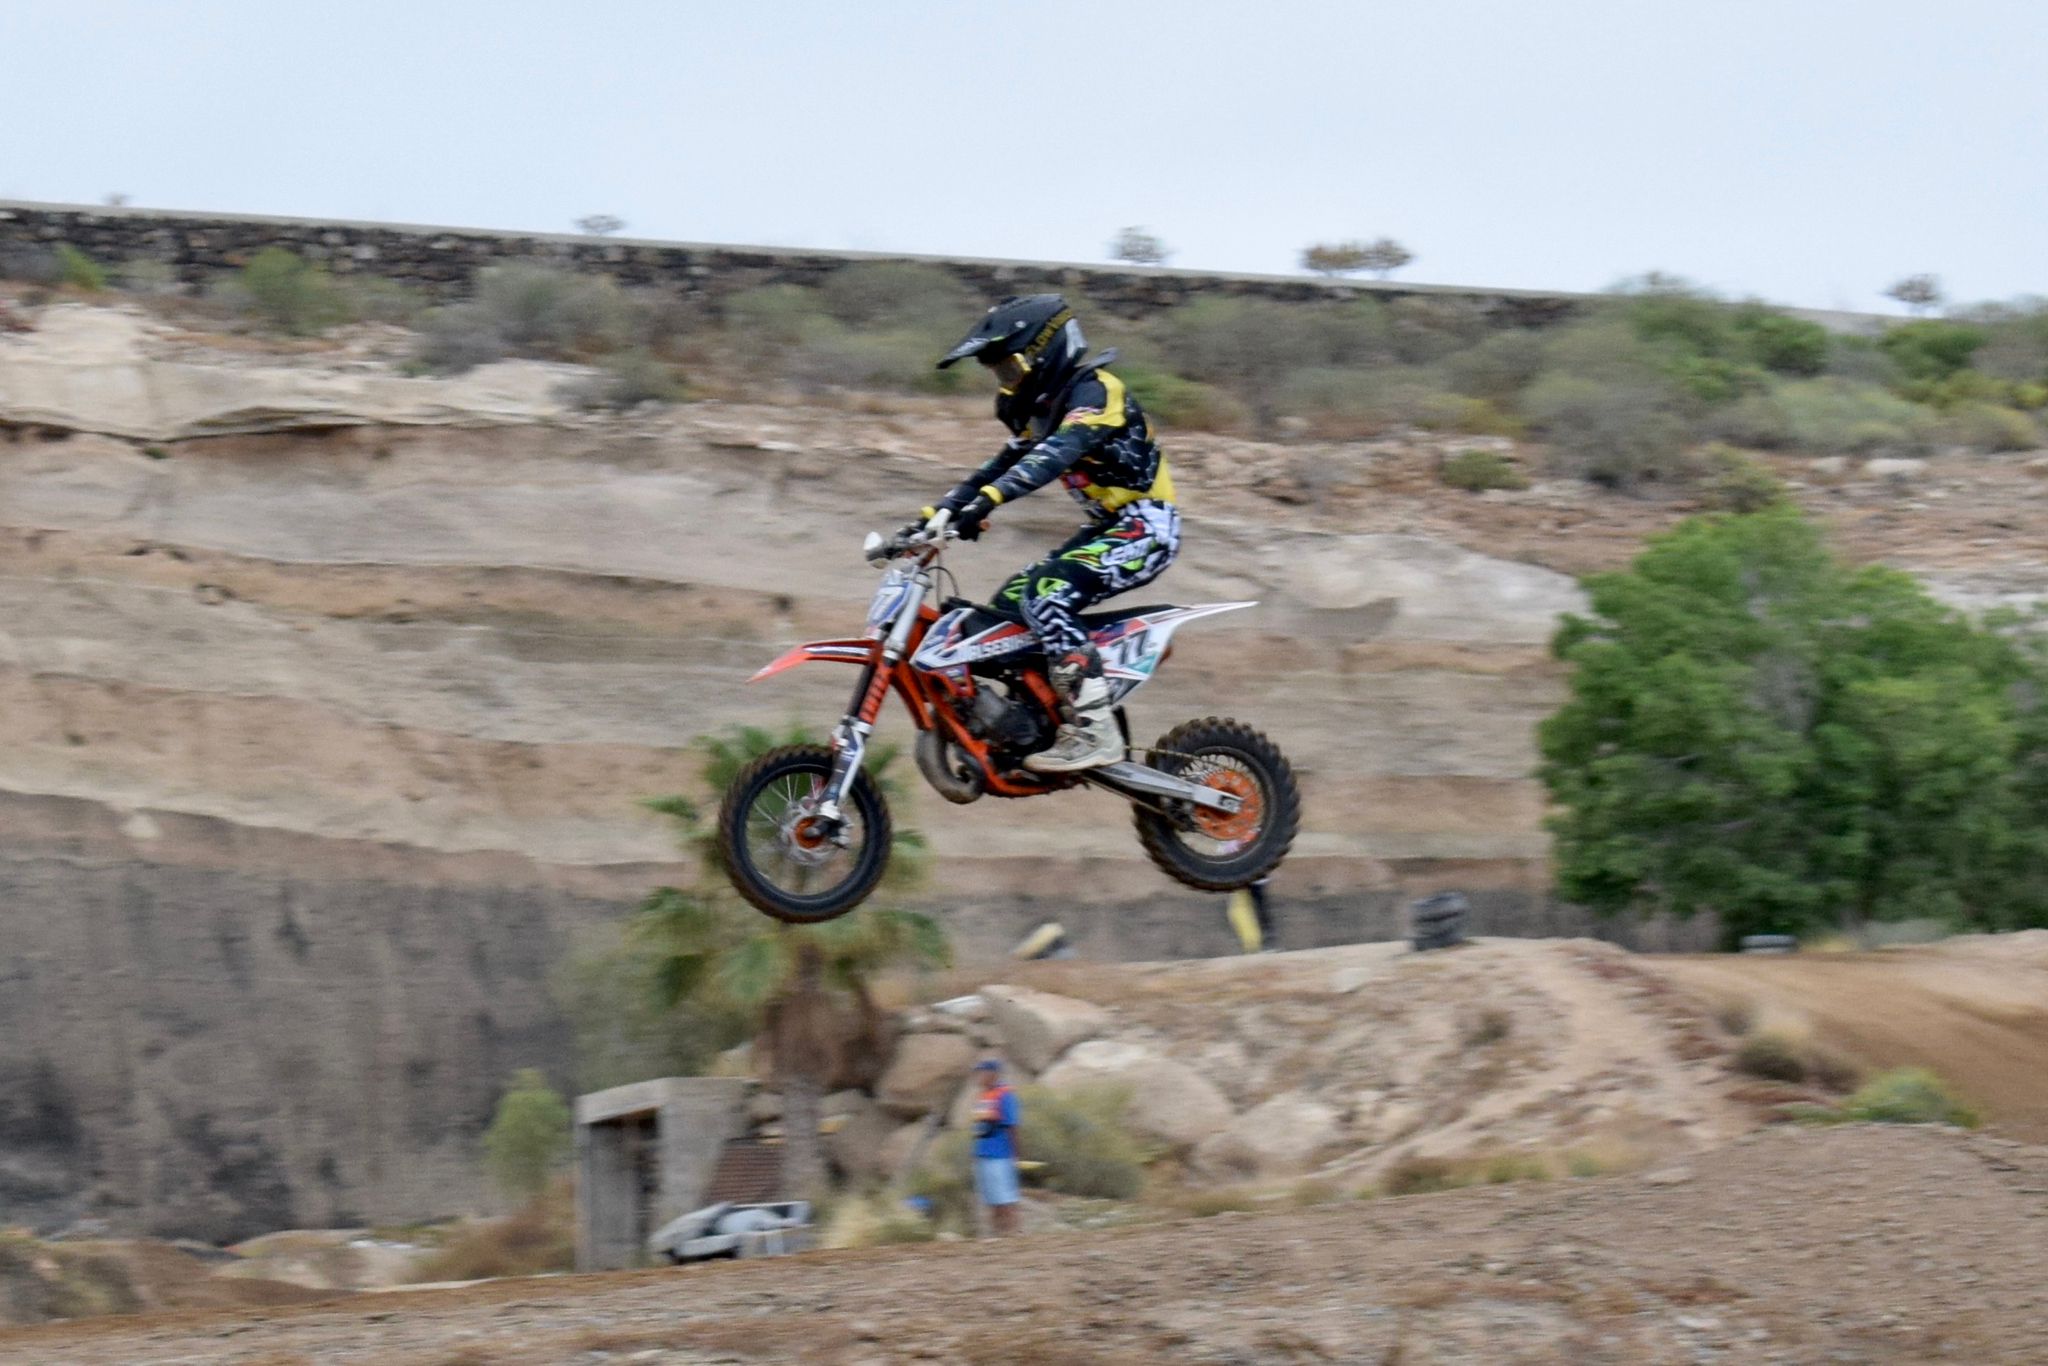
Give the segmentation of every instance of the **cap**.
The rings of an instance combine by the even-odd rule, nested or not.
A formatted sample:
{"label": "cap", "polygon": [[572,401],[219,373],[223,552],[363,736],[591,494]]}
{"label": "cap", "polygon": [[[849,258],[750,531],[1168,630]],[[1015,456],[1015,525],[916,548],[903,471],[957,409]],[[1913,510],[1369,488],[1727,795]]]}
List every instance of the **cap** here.
{"label": "cap", "polygon": [[1000,1071],[1002,1066],[999,1060],[992,1058],[984,1058],[975,1064],[974,1071]]}

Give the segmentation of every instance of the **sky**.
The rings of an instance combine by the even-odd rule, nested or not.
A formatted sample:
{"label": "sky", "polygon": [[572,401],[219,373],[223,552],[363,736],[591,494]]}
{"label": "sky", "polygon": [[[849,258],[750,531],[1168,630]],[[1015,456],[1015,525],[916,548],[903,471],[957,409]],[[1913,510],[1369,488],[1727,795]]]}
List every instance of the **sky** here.
{"label": "sky", "polygon": [[1460,285],[1593,291],[1654,268],[1728,294],[1821,308],[1882,309],[1884,287],[1908,273],[1933,272],[1958,302],[2048,293],[2048,7],[2037,0],[1330,0],[1035,0],[751,0],[714,4],[688,0],[0,0],[0,198],[96,203],[117,192],[137,206],[557,231],[594,212],[624,218],[629,237],[1100,262],[1119,228],[1143,225],[1166,242],[1178,267],[1291,273],[1311,242],[1392,236],[1416,254],[1400,279]]}

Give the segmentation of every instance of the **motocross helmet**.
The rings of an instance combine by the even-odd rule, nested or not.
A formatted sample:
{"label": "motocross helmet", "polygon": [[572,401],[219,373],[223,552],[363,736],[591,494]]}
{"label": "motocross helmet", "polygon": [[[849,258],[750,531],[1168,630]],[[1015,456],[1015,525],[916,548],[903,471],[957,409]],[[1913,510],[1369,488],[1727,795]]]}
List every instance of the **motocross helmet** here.
{"label": "motocross helmet", "polygon": [[937,361],[937,368],[944,369],[971,355],[996,375],[1001,390],[997,412],[1013,430],[1021,430],[1022,423],[1012,419],[1024,416],[1043,399],[1056,392],[1075,371],[1086,349],[1085,338],[1069,304],[1056,293],[1008,297],[992,307],[966,337]]}

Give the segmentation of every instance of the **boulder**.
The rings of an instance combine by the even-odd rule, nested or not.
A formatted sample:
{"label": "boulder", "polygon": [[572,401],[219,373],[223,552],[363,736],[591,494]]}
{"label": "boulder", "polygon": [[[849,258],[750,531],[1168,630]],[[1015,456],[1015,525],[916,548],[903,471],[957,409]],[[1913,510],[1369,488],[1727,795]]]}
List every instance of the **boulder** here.
{"label": "boulder", "polygon": [[1928,462],[1922,458],[1877,458],[1866,461],[1861,471],[1864,477],[1874,479],[1884,479],[1900,482],[1918,479],[1924,476],[1928,467]]}
{"label": "boulder", "polygon": [[1192,1068],[1137,1044],[1106,1039],[1077,1044],[1040,1079],[1041,1085],[1056,1091],[1103,1084],[1128,1085],[1132,1097],[1125,1117],[1133,1131],[1176,1152],[1186,1151],[1231,1125],[1233,1110],[1224,1094]]}
{"label": "boulder", "polygon": [[888,1178],[892,1169],[885,1165],[884,1145],[897,1126],[895,1120],[875,1102],[857,1092],[845,1092],[826,1098],[824,1113],[833,1126],[826,1136],[826,1147],[833,1164],[851,1179]]}
{"label": "boulder", "polygon": [[983,988],[982,994],[1009,1057],[1033,1072],[1041,1072],[1071,1046],[1100,1034],[1110,1022],[1106,1010],[1091,1003],[1023,987],[1000,985]]}
{"label": "boulder", "polygon": [[927,1128],[926,1122],[920,1120],[902,1124],[892,1129],[881,1142],[876,1160],[880,1175],[885,1179],[894,1179],[905,1167],[917,1150]]}
{"label": "boulder", "polygon": [[1229,1127],[1202,1142],[1194,1152],[1194,1166],[1204,1174],[1218,1180],[1256,1180],[1295,1175],[1312,1166],[1319,1152],[1338,1138],[1340,1129],[1337,1112],[1327,1105],[1295,1093],[1283,1093],[1242,1114]]}
{"label": "boulder", "polygon": [[906,1034],[879,1082],[875,1093],[883,1108],[901,1118],[917,1118],[947,1103],[976,1056],[973,1044],[965,1037],[952,1033]]}

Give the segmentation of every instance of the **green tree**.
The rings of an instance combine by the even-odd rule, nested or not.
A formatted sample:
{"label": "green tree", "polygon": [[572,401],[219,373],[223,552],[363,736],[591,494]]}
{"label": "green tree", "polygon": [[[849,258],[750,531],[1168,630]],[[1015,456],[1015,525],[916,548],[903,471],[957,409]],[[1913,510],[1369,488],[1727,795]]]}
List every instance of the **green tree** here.
{"label": "green tree", "polygon": [[1695,518],[1654,541],[1630,570],[1590,578],[1591,618],[1567,617],[1553,647],[1573,668],[1570,698],[1540,729],[1544,779],[1559,810],[1552,822],[1560,894],[1603,911],[1718,912],[1728,936],[1929,915],[1985,927],[2048,922],[2041,891],[2044,738],[2039,667],[2014,640],[1944,609],[1903,573],[1839,564],[1795,509],[1778,504],[1752,515]]}
{"label": "green tree", "polygon": [[539,1197],[551,1175],[567,1157],[571,1141],[571,1111],[561,1096],[552,1089],[537,1069],[520,1069],[511,1079],[484,1138],[488,1169],[504,1194],[525,1203]]}
{"label": "green tree", "polygon": [[[631,930],[647,962],[661,1003],[715,1013],[737,1011],[759,1022],[756,1043],[784,1094],[785,1176],[792,1194],[815,1199],[827,1190],[819,1122],[821,1097],[839,1079],[877,1075],[888,1051],[888,1020],[871,993],[875,975],[894,966],[942,967],[951,961],[945,932],[929,917],[903,910],[869,907],[821,924],[801,926],[773,922],[736,901],[722,877],[714,874],[692,889],[661,887],[646,896]],[[780,736],[754,727],[704,740],[701,779],[715,793],[722,793],[752,759],[782,744],[805,741],[802,730]],[[716,839],[695,804],[680,796],[647,803],[675,820],[683,842],[709,873],[717,872]],[[914,832],[898,828],[888,884],[900,885],[918,875],[923,840]],[[870,751],[875,772],[888,792],[885,771],[896,755],[885,748]]]}

